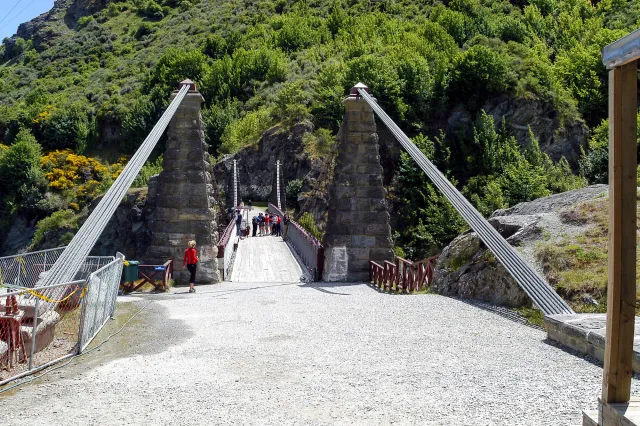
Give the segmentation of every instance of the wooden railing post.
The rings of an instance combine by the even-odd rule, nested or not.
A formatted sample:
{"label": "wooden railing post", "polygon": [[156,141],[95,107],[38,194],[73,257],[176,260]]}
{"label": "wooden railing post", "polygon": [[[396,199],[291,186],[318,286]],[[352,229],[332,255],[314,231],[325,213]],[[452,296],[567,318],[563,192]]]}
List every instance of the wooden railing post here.
{"label": "wooden railing post", "polygon": [[603,378],[602,401],[606,403],[623,403],[630,400],[636,295],[636,197],[637,185],[636,181],[637,165],[637,61],[632,62],[609,70],[609,254],[609,274],[608,278],[606,340]]}

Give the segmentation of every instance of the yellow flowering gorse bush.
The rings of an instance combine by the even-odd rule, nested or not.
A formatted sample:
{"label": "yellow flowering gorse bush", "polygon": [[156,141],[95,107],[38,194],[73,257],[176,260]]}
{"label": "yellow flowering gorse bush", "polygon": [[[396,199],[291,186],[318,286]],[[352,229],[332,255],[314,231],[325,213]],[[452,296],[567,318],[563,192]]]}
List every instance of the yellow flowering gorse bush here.
{"label": "yellow flowering gorse bush", "polygon": [[[111,166],[103,164],[95,158],[78,155],[69,150],[56,150],[41,157],[41,166],[44,172],[44,176],[48,181],[51,189],[59,191],[72,190],[79,201],[88,202],[98,196],[102,181],[110,182],[118,176],[125,165],[119,162]],[[78,210],[80,205],[76,204],[73,209]]]}
{"label": "yellow flowering gorse bush", "polygon": [[46,105],[44,109],[44,110],[37,114],[33,121],[36,124],[44,122],[50,119],[52,115],[56,108],[54,106],[50,105]]}

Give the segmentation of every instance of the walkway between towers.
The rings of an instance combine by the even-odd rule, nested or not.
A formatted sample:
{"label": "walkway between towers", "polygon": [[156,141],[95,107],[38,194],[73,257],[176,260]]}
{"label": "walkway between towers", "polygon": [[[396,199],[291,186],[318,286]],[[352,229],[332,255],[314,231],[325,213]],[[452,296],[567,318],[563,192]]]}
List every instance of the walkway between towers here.
{"label": "walkway between towers", "polygon": [[[232,272],[228,281],[250,283],[291,283],[308,281],[312,278],[305,266],[289,245],[280,236],[268,235],[262,235],[258,232],[255,237],[251,236],[236,240],[237,246]],[[265,212],[266,208],[255,207],[247,212],[248,222],[251,226],[251,218],[261,212]],[[270,211],[274,213],[283,213],[273,205],[270,205]]]}

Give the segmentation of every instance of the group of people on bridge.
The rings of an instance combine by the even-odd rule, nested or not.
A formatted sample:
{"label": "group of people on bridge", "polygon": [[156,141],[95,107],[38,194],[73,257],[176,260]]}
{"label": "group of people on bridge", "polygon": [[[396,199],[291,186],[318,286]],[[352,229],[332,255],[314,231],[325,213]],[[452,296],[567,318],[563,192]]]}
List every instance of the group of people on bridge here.
{"label": "group of people on bridge", "polygon": [[270,214],[268,211],[265,213],[260,212],[252,218],[252,237],[269,235],[278,236],[282,236],[282,220],[279,215]]}

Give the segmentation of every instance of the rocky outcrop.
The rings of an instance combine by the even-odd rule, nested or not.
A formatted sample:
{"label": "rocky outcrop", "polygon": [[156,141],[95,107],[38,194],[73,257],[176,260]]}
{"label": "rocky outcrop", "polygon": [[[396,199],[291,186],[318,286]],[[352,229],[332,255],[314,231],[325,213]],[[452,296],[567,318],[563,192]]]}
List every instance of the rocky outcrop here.
{"label": "rocky outcrop", "polygon": [[281,166],[281,182],[283,195],[287,184],[296,179],[304,180],[311,171],[313,166],[313,161],[304,150],[304,145],[302,141],[304,134],[312,132],[314,128],[310,122],[303,122],[295,125],[288,131],[280,126],[275,126],[265,132],[256,146],[247,147],[232,155],[225,155],[214,165],[214,174],[221,188],[226,193],[226,206],[233,206],[233,160],[237,162],[239,202],[251,200],[273,201],[276,195],[275,188],[276,163],[279,159]]}
{"label": "rocky outcrop", "polygon": [[[491,303],[513,307],[529,305],[529,298],[487,248],[475,232],[470,231],[457,237],[442,252],[438,259],[432,288],[435,292],[446,295],[486,301]],[[559,215],[561,210],[583,202],[606,196],[608,189],[606,185],[594,185],[588,187],[539,199],[494,212],[489,221],[508,242],[517,249],[521,256],[539,272],[542,272],[535,255],[536,246],[544,239],[549,242],[563,235],[578,234],[585,231],[580,224],[570,224],[563,221]]]}
{"label": "rocky outcrop", "polygon": [[[538,140],[541,150],[549,155],[556,162],[565,157],[573,168],[577,169],[579,159],[581,155],[581,148],[586,148],[588,141],[589,131],[584,121],[567,119],[562,122],[557,112],[551,104],[538,100],[521,99],[508,97],[497,97],[487,101],[482,107],[485,112],[493,117],[496,126],[500,126],[504,117],[510,135],[514,136],[522,146],[527,146],[530,142],[529,127]],[[473,126],[477,117],[473,115],[468,111],[460,107],[450,113],[444,126],[448,136],[453,136],[469,140],[473,137]]]}
{"label": "rocky outcrop", "polygon": [[[154,199],[148,196],[148,192],[146,188],[130,190],[113,215],[92,251],[92,255],[103,256],[112,256],[117,252],[121,252],[129,259],[142,260],[151,242],[150,222],[154,208]],[[98,205],[99,199],[92,203],[93,208]],[[150,187],[155,184],[157,177],[150,182]]]}

